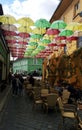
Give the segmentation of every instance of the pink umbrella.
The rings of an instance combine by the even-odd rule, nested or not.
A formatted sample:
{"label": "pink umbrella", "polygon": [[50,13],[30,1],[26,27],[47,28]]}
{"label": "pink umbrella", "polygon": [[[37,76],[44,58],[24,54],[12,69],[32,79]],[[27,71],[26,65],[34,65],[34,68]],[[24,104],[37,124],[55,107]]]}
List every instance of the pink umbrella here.
{"label": "pink umbrella", "polygon": [[56,35],[60,33],[61,32],[57,29],[53,29],[49,28],[48,30],[47,28],[46,34],[51,35]]}

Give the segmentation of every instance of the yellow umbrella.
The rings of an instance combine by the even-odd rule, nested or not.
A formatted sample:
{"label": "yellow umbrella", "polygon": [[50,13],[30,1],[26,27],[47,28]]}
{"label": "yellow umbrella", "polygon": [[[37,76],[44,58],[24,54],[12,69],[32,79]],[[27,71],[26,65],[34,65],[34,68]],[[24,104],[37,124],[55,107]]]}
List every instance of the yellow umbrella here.
{"label": "yellow umbrella", "polygon": [[42,28],[34,28],[32,31],[32,33],[37,34],[45,34],[46,33],[46,29]]}
{"label": "yellow umbrella", "polygon": [[33,26],[34,24],[33,20],[31,18],[27,17],[23,17],[19,19],[18,18],[17,23],[22,25],[23,26]]}
{"label": "yellow umbrella", "polygon": [[74,31],[82,31],[82,24],[81,24],[77,22],[72,22],[68,24],[65,29],[71,30]]}
{"label": "yellow umbrella", "polygon": [[16,23],[16,19],[12,16],[10,15],[1,15],[0,18],[0,22],[7,24],[12,24]]}
{"label": "yellow umbrella", "polygon": [[32,31],[33,30],[29,27],[25,26],[20,26],[19,28],[18,26],[18,31],[21,32],[31,33]]}

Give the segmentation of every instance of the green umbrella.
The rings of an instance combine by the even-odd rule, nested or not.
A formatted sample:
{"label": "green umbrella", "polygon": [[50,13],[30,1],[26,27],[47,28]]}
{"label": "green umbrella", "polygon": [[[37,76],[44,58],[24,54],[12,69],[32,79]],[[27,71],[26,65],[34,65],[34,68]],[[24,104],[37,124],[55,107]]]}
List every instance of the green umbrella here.
{"label": "green umbrella", "polygon": [[29,42],[28,45],[35,46],[39,45],[38,44],[37,42]]}
{"label": "green umbrella", "polygon": [[73,33],[73,31],[64,29],[64,30],[59,33],[59,36],[71,36]]}
{"label": "green umbrella", "polygon": [[50,43],[52,41],[49,39],[43,39],[42,38],[41,43]]}
{"label": "green umbrella", "polygon": [[43,35],[37,34],[33,34],[33,36],[32,34],[30,38],[39,39],[43,37]]}
{"label": "green umbrella", "polygon": [[37,50],[44,50],[46,48],[43,46],[39,46],[38,45]]}
{"label": "green umbrella", "polygon": [[54,21],[51,25],[50,28],[55,29],[63,29],[68,25],[62,20],[58,20]]}
{"label": "green umbrella", "polygon": [[36,20],[34,24],[36,27],[41,28],[46,28],[50,27],[50,23],[45,19],[38,19],[40,20]]}

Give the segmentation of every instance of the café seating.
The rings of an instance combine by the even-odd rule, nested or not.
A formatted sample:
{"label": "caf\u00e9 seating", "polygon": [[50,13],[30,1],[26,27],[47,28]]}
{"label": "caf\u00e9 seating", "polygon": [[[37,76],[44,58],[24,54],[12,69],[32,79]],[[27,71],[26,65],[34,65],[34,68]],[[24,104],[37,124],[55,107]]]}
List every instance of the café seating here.
{"label": "caf\u00e9 seating", "polygon": [[51,93],[47,95],[46,99],[43,103],[43,107],[46,111],[48,114],[48,109],[55,109],[56,111],[56,106],[58,95],[58,94]]}
{"label": "caf\u00e9 seating", "polygon": [[77,107],[74,105],[69,104],[65,105],[67,104],[64,105],[62,102],[61,96],[60,98],[59,96],[57,100],[58,102],[59,110],[60,110],[63,124],[64,126],[65,120],[65,119],[69,118],[67,119],[74,119],[75,124],[73,125],[76,125],[77,119],[77,114],[78,116],[77,111]]}

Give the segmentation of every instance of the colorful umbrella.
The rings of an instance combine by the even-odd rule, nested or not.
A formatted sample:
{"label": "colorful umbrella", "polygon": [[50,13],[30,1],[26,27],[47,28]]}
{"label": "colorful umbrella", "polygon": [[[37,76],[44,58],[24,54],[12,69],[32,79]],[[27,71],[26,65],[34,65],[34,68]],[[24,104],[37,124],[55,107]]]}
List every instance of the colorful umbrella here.
{"label": "colorful umbrella", "polygon": [[82,31],[82,24],[76,22],[72,22],[68,24],[65,29],[71,30],[74,31]]}
{"label": "colorful umbrella", "polygon": [[38,39],[42,38],[44,36],[40,34],[33,34],[32,36],[31,34],[31,38]]}
{"label": "colorful umbrella", "polygon": [[17,23],[22,25],[23,26],[28,26],[26,27],[30,26],[33,26],[34,24],[33,20],[31,18],[27,17],[24,17],[19,19],[18,18]]}
{"label": "colorful umbrella", "polygon": [[50,23],[45,19],[40,19],[36,20],[36,22],[34,23],[34,27],[35,26],[39,28],[46,28],[50,27]]}
{"label": "colorful umbrella", "polygon": [[50,28],[55,29],[63,29],[68,25],[62,20],[58,20],[54,21],[51,25]]}
{"label": "colorful umbrella", "polygon": [[32,31],[33,34],[45,34],[46,33],[46,29],[44,28],[34,28]]}
{"label": "colorful umbrella", "polygon": [[74,32],[70,30],[66,30],[66,29],[62,31],[59,33],[59,36],[71,36],[73,33]]}
{"label": "colorful umbrella", "polygon": [[29,35],[31,34],[23,32],[19,32],[17,36],[19,36],[23,38],[27,38],[31,36]]}
{"label": "colorful umbrella", "polygon": [[32,31],[33,30],[29,27],[24,26],[20,26],[19,28],[18,26],[18,31],[21,32],[31,33]]}
{"label": "colorful umbrella", "polygon": [[5,36],[17,36],[17,33],[14,31],[8,31],[4,30],[3,33]]}
{"label": "colorful umbrella", "polygon": [[69,41],[78,40],[78,37],[76,36],[69,36],[71,37],[67,37],[68,42]]}
{"label": "colorful umbrella", "polygon": [[37,42],[29,42],[28,45],[35,46],[39,45],[38,44]]}
{"label": "colorful umbrella", "polygon": [[3,30],[12,31],[17,31],[17,27],[15,25],[11,24],[2,24],[1,27]]}
{"label": "colorful umbrella", "polygon": [[0,18],[0,22],[7,24],[12,24],[16,23],[16,19],[12,16],[10,15],[1,15]]}
{"label": "colorful umbrella", "polygon": [[53,29],[49,28],[48,30],[47,28],[46,34],[51,35],[56,35],[60,33],[61,32],[57,29]]}

